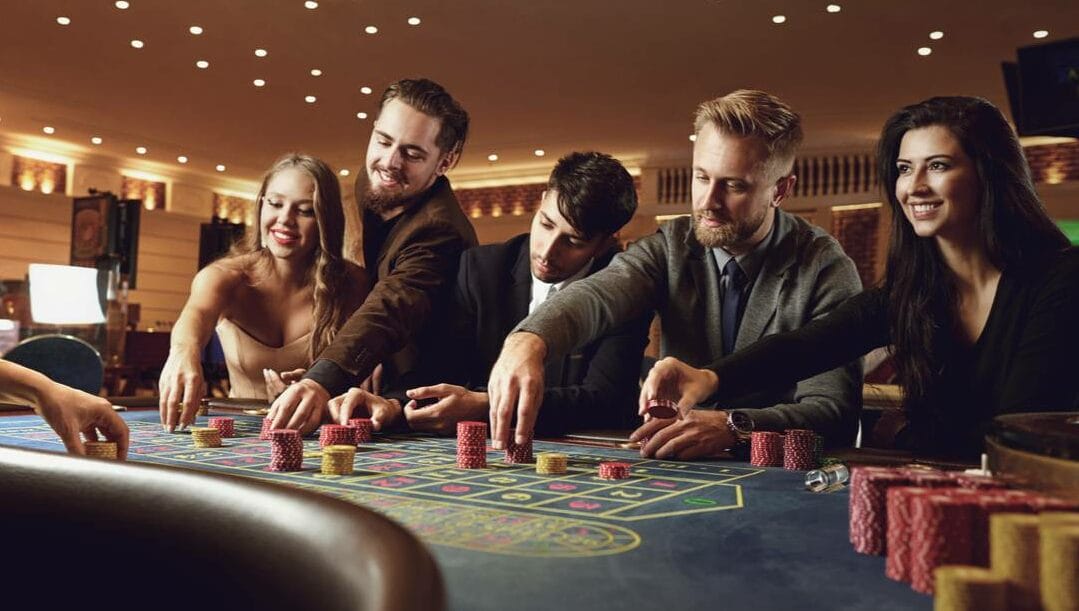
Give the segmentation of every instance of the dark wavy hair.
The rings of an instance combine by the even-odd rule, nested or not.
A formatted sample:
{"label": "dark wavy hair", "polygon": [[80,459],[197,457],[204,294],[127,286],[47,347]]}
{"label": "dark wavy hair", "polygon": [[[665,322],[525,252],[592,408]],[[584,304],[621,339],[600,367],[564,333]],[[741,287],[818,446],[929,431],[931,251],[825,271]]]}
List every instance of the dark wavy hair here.
{"label": "dark wavy hair", "polygon": [[922,405],[940,366],[937,347],[957,323],[956,285],[933,240],[918,237],[903,213],[895,191],[898,172],[896,162],[903,137],[909,130],[932,126],[946,127],[957,140],[975,166],[980,187],[977,216],[977,232],[990,262],[1001,271],[1029,263],[1070,246],[1063,232],[1052,222],[1034,188],[1029,167],[1015,132],[995,106],[980,97],[935,97],[901,109],[884,124],[878,147],[877,161],[882,187],[892,210],[891,238],[884,281],[891,312],[890,328],[899,379],[905,389],[907,408]]}
{"label": "dark wavy hair", "polygon": [[563,217],[588,240],[598,235],[613,235],[632,218],[638,204],[633,178],[621,163],[609,155],[596,152],[573,152],[559,159],[548,180],[547,189],[556,191],[558,195],[558,208]]}
{"label": "dark wavy hair", "polygon": [[308,352],[312,363],[319,353],[331,343],[337,331],[345,322],[356,306],[361,289],[351,281],[343,254],[345,220],[339,182],[333,170],[323,161],[314,157],[297,153],[289,153],[278,159],[264,175],[256,199],[256,226],[254,231],[248,233],[247,239],[233,250],[233,254],[253,254],[252,267],[269,265],[271,255],[262,242],[258,225],[268,184],[277,173],[287,169],[297,169],[309,175],[315,183],[313,205],[318,231],[318,244],[313,255],[313,261],[307,271],[307,284],[313,286],[314,322]]}

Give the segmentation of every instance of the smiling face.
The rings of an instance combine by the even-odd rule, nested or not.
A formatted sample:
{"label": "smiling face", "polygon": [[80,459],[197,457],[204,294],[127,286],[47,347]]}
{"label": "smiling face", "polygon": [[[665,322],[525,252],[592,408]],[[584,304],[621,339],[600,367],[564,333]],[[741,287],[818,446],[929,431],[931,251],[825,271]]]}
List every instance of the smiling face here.
{"label": "smiling face", "polygon": [[710,124],[701,127],[694,145],[692,195],[694,233],[699,242],[707,248],[721,247],[735,255],[747,253],[769,233],[774,219],[773,211],[793,185],[793,176],[775,178],[773,164],[769,163],[767,148],[761,140],[753,137],[743,137],[727,134]]}
{"label": "smiling face", "polygon": [[934,125],[908,130],[902,138],[896,163],[897,173],[895,192],[904,214],[916,234],[921,237],[934,237],[951,240],[962,240],[977,234],[976,221],[979,205],[978,175],[974,164],[951,131],[942,126]]}
{"label": "smiling face", "polygon": [[558,192],[550,189],[544,192],[541,205],[534,216],[530,232],[530,265],[533,276],[543,282],[554,284],[565,280],[575,275],[608,243],[609,235],[598,235],[588,240],[567,221],[558,209]]}
{"label": "smiling face", "polygon": [[309,257],[318,246],[318,226],[314,207],[315,181],[309,174],[297,168],[286,168],[278,172],[268,181],[260,208],[260,228],[261,242],[275,258],[300,260]]}
{"label": "smiling face", "polygon": [[405,205],[413,198],[427,190],[452,165],[453,155],[442,152],[436,143],[441,125],[440,120],[417,110],[396,98],[385,103],[374,126],[368,146],[366,163],[368,186],[364,199],[367,207],[375,212],[383,213]]}

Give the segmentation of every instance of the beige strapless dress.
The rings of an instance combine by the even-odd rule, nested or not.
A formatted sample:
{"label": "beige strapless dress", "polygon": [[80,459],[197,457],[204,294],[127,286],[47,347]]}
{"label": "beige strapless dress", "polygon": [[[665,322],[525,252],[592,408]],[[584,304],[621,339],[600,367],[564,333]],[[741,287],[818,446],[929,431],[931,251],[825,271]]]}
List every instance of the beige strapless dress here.
{"label": "beige strapless dress", "polygon": [[253,337],[229,319],[220,318],[216,330],[222,346],[230,381],[230,397],[268,399],[264,381],[263,369],[272,369],[279,372],[310,367],[307,351],[311,334],[310,332],[281,347],[269,347]]}

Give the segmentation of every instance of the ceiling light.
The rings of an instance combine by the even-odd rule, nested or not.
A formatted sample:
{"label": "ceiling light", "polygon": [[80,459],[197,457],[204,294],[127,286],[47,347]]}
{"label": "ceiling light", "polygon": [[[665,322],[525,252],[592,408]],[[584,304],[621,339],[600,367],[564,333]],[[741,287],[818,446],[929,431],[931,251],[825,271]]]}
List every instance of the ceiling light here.
{"label": "ceiling light", "polygon": [[117,9],[124,10],[128,9],[131,5],[125,0],[118,0],[113,4]]}
{"label": "ceiling light", "polygon": [[929,37],[932,40],[939,40],[943,38],[945,34],[941,31],[932,31],[934,32],[930,32]]}
{"label": "ceiling light", "polygon": [[317,100],[316,96],[311,95],[307,95],[304,99],[306,103],[312,104],[316,102]]}
{"label": "ceiling light", "polygon": [[696,134],[692,134],[687,138],[692,142],[696,142],[697,138]]}
{"label": "ceiling light", "polygon": [[931,54],[933,50],[929,47],[921,47],[917,49],[917,53],[922,56],[927,56]]}
{"label": "ceiling light", "polygon": [[364,86],[360,88],[360,92],[365,95],[369,95],[373,92],[371,88],[366,86]]}
{"label": "ceiling light", "polygon": [[193,35],[201,35],[204,31],[202,27],[197,25],[193,25],[189,27],[189,32]]}
{"label": "ceiling light", "polygon": [[538,157],[542,157],[546,154],[544,150],[542,149],[537,149],[534,151],[534,155]]}
{"label": "ceiling light", "polygon": [[56,22],[60,25],[65,26],[69,25],[71,23],[71,19],[65,16],[61,16],[56,18]]}
{"label": "ceiling light", "polygon": [[319,69],[315,68],[310,71],[310,74],[315,77],[319,77],[323,74],[321,69]]}
{"label": "ceiling light", "polygon": [[253,85],[256,87],[261,87],[265,86],[266,82],[264,79],[259,78],[253,80]]}
{"label": "ceiling light", "polygon": [[374,35],[373,34],[378,34],[378,29],[376,26],[370,25],[365,27],[364,31],[368,34]]}
{"label": "ceiling light", "polygon": [[1049,33],[1047,30],[1038,30],[1033,33],[1033,37],[1037,39],[1042,39],[1048,37]]}
{"label": "ceiling light", "polygon": [[145,155],[148,151],[147,147],[140,146],[135,148],[135,152],[140,155]]}
{"label": "ceiling light", "polygon": [[92,136],[90,139],[91,143],[95,145],[98,145],[102,144],[103,140],[101,137],[97,136]]}
{"label": "ceiling light", "polygon": [[491,162],[497,162],[499,158],[497,154],[493,154],[488,155],[487,159]]}
{"label": "ceiling light", "polygon": [[339,175],[343,177],[346,177],[350,175],[350,171],[347,169],[342,169],[339,171]]}
{"label": "ceiling light", "polygon": [[43,133],[48,134],[46,135],[51,135],[55,133],[55,128],[51,126],[44,126],[42,129]]}
{"label": "ceiling light", "polygon": [[258,57],[262,58],[267,56],[269,52],[265,49],[261,48],[257,48],[254,52],[255,56]]}
{"label": "ceiling light", "polygon": [[828,4],[825,10],[829,13],[839,13],[841,10],[841,6],[837,4]]}
{"label": "ceiling light", "polygon": [[786,19],[787,18],[783,15],[776,15],[772,17],[772,19],[773,23],[778,24],[780,24],[785,23]]}
{"label": "ceiling light", "polygon": [[177,157],[177,161],[181,164],[186,164],[188,161],[188,157],[183,155],[181,155]]}
{"label": "ceiling light", "polygon": [[313,10],[318,8],[319,4],[318,2],[312,0],[308,0],[304,2],[304,7],[310,10]]}
{"label": "ceiling light", "polygon": [[361,120],[364,120],[368,118],[368,114],[365,112],[358,112],[357,114],[356,112],[356,117]]}
{"label": "ceiling light", "polygon": [[412,26],[417,26],[421,24],[421,19],[417,17],[412,17],[408,18],[407,23]]}
{"label": "ceiling light", "polygon": [[224,172],[226,170],[226,166],[223,164],[217,164],[215,167],[216,171],[220,172]]}
{"label": "ceiling light", "polygon": [[200,69],[205,69],[209,67],[209,62],[205,60],[197,60],[195,66]]}
{"label": "ceiling light", "polygon": [[136,49],[142,49],[144,46],[144,42],[140,40],[136,39],[132,39],[130,43],[131,46]]}

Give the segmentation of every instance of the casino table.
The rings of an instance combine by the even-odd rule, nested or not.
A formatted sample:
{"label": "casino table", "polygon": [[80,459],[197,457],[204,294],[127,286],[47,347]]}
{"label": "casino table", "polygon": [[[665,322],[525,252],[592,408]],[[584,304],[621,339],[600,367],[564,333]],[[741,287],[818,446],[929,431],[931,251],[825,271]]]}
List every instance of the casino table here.
{"label": "casino table", "polygon": [[[488,454],[488,469],[462,470],[455,468],[455,440],[424,436],[381,436],[357,449],[354,475],[320,475],[317,437],[305,438],[304,471],[283,473],[265,471],[270,459],[269,442],[258,441],[259,417],[235,415],[237,434],[219,448],[195,449],[189,434],[162,432],[156,411],[123,413],[131,428],[130,460],[248,477],[312,491],[372,508],[404,525],[429,545],[445,578],[450,609],[690,609],[930,609],[933,600],[884,577],[884,558],[855,554],[847,537],[847,491],[818,494],[803,490],[803,473],[727,461],[677,462],[643,459],[633,450],[537,440],[535,452],[557,451],[569,454],[569,469],[565,475],[537,475],[532,465],[505,465],[496,451]],[[58,439],[39,417],[0,417],[0,444],[63,451]],[[598,461],[619,460],[632,463],[630,479],[609,481],[595,477]]]}

